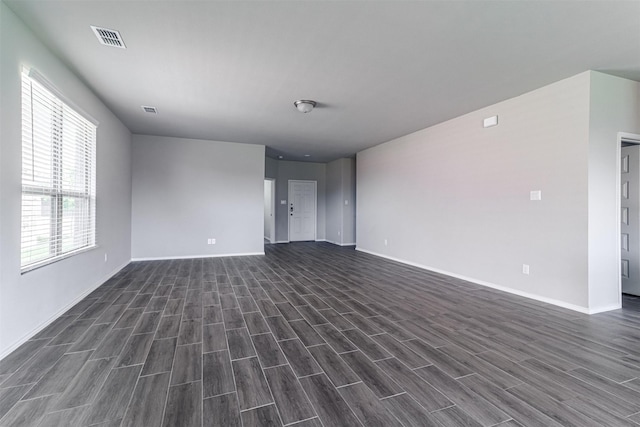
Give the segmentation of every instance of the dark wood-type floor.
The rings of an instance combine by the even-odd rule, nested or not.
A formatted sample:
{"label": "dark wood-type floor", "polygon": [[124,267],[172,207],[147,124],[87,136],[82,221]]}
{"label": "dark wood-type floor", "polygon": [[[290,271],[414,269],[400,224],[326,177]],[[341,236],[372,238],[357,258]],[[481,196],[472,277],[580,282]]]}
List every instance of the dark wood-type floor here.
{"label": "dark wood-type floor", "polygon": [[624,310],[588,316],[327,244],[266,245],[267,256],[144,262],[133,262],[23,346],[0,362],[0,426],[270,426],[274,425],[317,426],[627,426],[640,424],[640,299],[626,298]]}

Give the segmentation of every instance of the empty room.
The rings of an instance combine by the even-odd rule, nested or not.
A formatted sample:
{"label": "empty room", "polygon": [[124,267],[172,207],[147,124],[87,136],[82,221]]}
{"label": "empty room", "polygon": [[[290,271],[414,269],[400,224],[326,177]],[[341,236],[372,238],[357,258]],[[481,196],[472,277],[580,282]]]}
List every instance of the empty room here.
{"label": "empty room", "polygon": [[0,0],[0,426],[202,427],[549,426],[640,426],[640,1],[392,1]]}

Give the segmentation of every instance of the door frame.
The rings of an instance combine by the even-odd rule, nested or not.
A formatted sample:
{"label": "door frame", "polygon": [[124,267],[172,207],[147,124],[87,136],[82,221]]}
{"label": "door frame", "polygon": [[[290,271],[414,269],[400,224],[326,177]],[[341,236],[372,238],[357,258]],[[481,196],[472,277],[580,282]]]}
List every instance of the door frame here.
{"label": "door frame", "polygon": [[620,306],[622,306],[622,267],[621,263],[622,259],[621,238],[621,208],[622,200],[621,189],[622,179],[621,175],[622,169],[622,161],[621,157],[622,153],[622,142],[625,141],[633,143],[640,144],[640,135],[626,132],[618,132],[617,139],[617,161],[616,192],[617,192],[616,203],[617,218],[616,227],[617,250],[618,268],[618,293]]}
{"label": "door frame", "polygon": [[272,178],[264,178],[264,181],[271,181],[271,207],[270,230],[270,235],[268,238],[271,244],[276,244],[275,238],[275,234],[276,214],[277,211],[275,203],[276,201],[276,179]]}
{"label": "door frame", "polygon": [[317,237],[317,224],[318,220],[317,213],[317,180],[293,180],[288,180],[287,193],[287,231],[287,242],[290,243],[291,242],[290,237],[290,210],[289,210],[291,199],[291,185],[296,182],[313,183],[314,185],[314,235],[313,240],[316,241]]}

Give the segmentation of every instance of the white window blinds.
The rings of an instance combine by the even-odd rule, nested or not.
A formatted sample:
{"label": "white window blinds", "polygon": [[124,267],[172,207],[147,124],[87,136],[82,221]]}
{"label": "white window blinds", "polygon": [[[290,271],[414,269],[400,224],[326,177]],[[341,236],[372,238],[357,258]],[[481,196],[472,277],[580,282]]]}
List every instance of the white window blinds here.
{"label": "white window blinds", "polygon": [[96,126],[23,70],[22,79],[22,210],[21,233],[21,269],[25,271],[67,256],[75,252],[95,245],[95,186]]}

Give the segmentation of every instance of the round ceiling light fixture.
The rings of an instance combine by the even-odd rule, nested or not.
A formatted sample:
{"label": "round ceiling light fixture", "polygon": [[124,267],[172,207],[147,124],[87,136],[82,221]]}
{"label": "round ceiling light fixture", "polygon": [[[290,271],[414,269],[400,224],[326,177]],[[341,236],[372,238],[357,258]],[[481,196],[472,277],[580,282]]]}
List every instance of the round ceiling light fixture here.
{"label": "round ceiling light fixture", "polygon": [[302,113],[308,113],[313,110],[313,109],[316,105],[316,102],[312,100],[298,100],[294,102],[294,104],[298,111]]}

